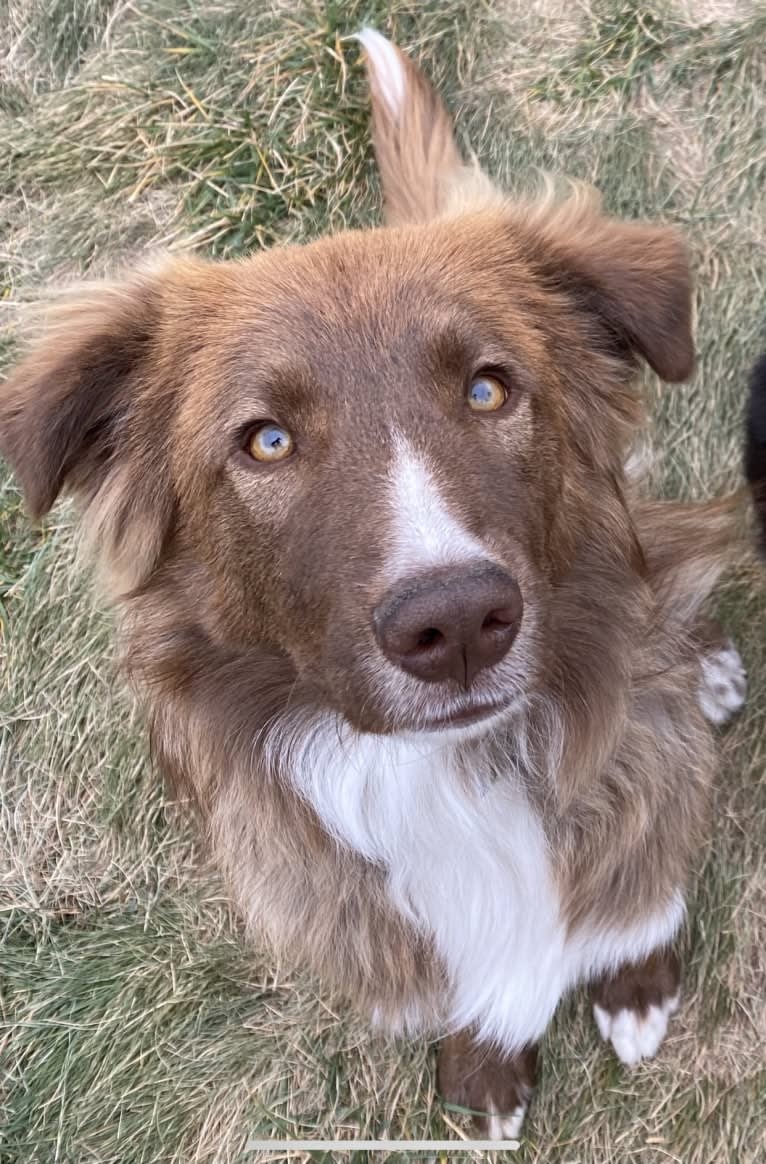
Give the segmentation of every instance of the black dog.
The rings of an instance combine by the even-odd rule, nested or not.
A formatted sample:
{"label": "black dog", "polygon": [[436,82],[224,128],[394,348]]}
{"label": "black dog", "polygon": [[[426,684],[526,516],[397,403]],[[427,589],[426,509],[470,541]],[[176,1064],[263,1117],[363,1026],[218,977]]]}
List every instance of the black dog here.
{"label": "black dog", "polygon": [[746,420],[745,473],[751,488],[759,526],[761,551],[766,556],[766,352],[756,363],[751,376]]}

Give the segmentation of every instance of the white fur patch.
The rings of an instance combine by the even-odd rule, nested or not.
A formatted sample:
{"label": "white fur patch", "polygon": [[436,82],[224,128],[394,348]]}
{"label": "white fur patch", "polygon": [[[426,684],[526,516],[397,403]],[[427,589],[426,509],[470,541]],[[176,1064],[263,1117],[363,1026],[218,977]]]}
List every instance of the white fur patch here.
{"label": "white fur patch", "polygon": [[335,837],[388,870],[388,892],[395,907],[417,927],[431,936],[450,977],[451,991],[445,1000],[442,1033],[476,1024],[479,1039],[493,1041],[508,1053],[541,1037],[563,993],[574,984],[643,957],[672,938],[684,914],[680,895],[643,923],[623,929],[566,932],[541,822],[530,804],[520,781],[512,775],[490,782],[481,771],[472,775],[458,769],[453,744],[436,734],[388,737],[358,734],[334,720],[305,740],[305,746],[292,756],[292,779]]}
{"label": "white fur patch", "polygon": [[746,692],[746,674],[741,657],[730,640],[725,646],[701,659],[702,675],[699,691],[699,703],[705,717],[713,723],[719,725],[724,723],[740,710],[744,703]]}
{"label": "white fur patch", "polygon": [[[489,1113],[487,1138],[493,1140],[515,1141],[521,1130],[527,1110],[527,1104],[519,1104],[511,1114],[499,1114],[494,1106],[489,1104]],[[520,1145],[516,1143],[508,1146],[511,1151]]]}
{"label": "white fur patch", "polygon": [[413,1036],[424,1029],[424,1016],[418,1003],[412,1002],[400,1011],[395,1022],[387,1021],[379,1007],[375,1007],[371,1015],[371,1026],[392,1037],[404,1037]]}
{"label": "white fur patch", "polygon": [[384,100],[393,119],[398,120],[404,105],[406,89],[406,77],[401,57],[395,46],[387,38],[371,27],[365,27],[357,36],[367,55],[370,67],[374,72],[375,78],[380,94]]}
{"label": "white fur patch", "polygon": [[633,1009],[622,1009],[613,1014],[595,1003],[593,1009],[596,1022],[602,1038],[606,1041],[610,1041],[619,1059],[627,1066],[634,1066],[643,1059],[654,1057],[666,1034],[670,1016],[678,1010],[680,996],[676,994],[663,1001],[661,1005],[650,1005],[645,1014]]}
{"label": "white fur patch", "polygon": [[400,434],[394,434],[394,455],[389,471],[390,493],[394,519],[391,537],[392,545],[386,568],[391,581],[425,569],[487,559],[487,549],[457,522],[448,511],[431,473],[423,460]]}

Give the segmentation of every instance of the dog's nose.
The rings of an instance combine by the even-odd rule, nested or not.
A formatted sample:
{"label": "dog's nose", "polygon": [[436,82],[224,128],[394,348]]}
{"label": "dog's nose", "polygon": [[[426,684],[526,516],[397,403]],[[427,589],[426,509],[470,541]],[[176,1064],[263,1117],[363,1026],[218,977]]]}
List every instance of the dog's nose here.
{"label": "dog's nose", "polygon": [[500,567],[491,562],[472,566],[436,571],[404,583],[385,596],[373,613],[373,626],[378,643],[389,660],[408,673],[428,683],[452,679],[467,687],[478,672],[499,662],[507,653],[517,634],[522,619],[523,603],[518,583]]}

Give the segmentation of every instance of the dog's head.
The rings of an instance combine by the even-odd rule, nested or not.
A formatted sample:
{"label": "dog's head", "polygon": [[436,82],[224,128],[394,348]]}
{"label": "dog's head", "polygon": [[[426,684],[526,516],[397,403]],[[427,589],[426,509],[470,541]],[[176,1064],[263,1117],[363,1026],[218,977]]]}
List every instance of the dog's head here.
{"label": "dog's head", "polygon": [[171,579],[207,635],[240,651],[265,651],[285,660],[297,682],[364,731],[410,730],[478,720],[530,691],[562,627],[551,627],[551,601],[587,548],[628,562],[636,547],[621,495],[623,461],[639,407],[630,383],[639,358],[668,380],[684,379],[692,367],[689,276],[683,244],[671,229],[609,220],[586,196],[519,206],[507,202],[480,172],[461,163],[445,108],[411,61],[375,32],[363,34],[373,98],[375,143],[386,205],[386,228],[341,234],[303,247],[280,248],[231,264],[181,259],[74,299],[5,386],[0,399],[0,445],[16,470],[33,515],[45,513],[63,489],[79,497],[93,541],[123,596]]}

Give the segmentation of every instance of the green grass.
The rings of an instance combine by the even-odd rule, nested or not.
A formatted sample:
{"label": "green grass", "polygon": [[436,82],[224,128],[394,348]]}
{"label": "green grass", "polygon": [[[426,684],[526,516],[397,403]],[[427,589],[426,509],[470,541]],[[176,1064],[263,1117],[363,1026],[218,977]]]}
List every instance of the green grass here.
{"label": "green grass", "polygon": [[[147,249],[192,247],[221,256],[375,220],[378,193],[368,143],[366,93],[351,33],[369,21],[421,55],[488,169],[515,190],[531,183],[538,167],[594,181],[613,212],[677,221],[690,236],[697,276],[699,369],[688,385],[661,389],[651,380],[658,490],[702,497],[739,481],[740,418],[747,371],[764,338],[766,212],[765,10],[733,0],[638,4],[633,0],[464,2],[457,0],[327,3],[224,0],[153,0],[133,5],[99,0],[0,0],[0,363],[12,359],[18,308],[51,283],[129,263]],[[309,978],[291,975],[246,945],[187,822],[165,800],[147,764],[145,740],[113,671],[108,616],[92,603],[88,580],[74,565],[73,515],[62,506],[41,530],[30,527],[12,481],[0,485],[0,766],[0,1163],[5,1164],[185,1164],[242,1160],[248,1137],[346,1135],[449,1138],[461,1122],[435,1099],[432,1051],[421,1045],[385,1045],[347,1014],[334,1014]],[[691,906],[685,1005],[657,1062],[627,1074],[598,1043],[582,996],[567,1001],[545,1043],[542,1084],[515,1161],[530,1163],[757,1164],[766,1157],[766,1021],[762,951],[766,945],[766,602],[758,568],[748,565],[724,588],[718,607],[745,654],[751,685],[748,710],[724,736],[713,833]]]}

